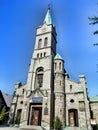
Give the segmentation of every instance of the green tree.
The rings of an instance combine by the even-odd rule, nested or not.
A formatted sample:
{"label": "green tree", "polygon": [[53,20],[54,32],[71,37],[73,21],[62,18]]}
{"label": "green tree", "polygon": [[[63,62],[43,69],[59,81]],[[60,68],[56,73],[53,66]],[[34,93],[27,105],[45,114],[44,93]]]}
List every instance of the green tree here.
{"label": "green tree", "polygon": [[[95,17],[89,17],[89,19],[90,23],[88,24],[93,25],[94,25],[98,24],[98,16],[93,16]],[[96,29],[93,33],[94,35],[98,35],[98,29]],[[94,46],[98,45],[98,43],[95,43],[93,44]],[[97,4],[98,6],[98,3]]]}
{"label": "green tree", "polygon": [[96,124],[96,129],[98,129],[98,124]]}
{"label": "green tree", "polygon": [[[95,17],[88,17],[88,18],[90,22],[89,24],[91,25],[95,25],[98,24],[98,16],[93,16]],[[98,29],[96,29],[93,33],[94,35],[98,35]],[[97,46],[98,46],[98,43],[95,43],[92,45]],[[98,69],[98,65],[97,63],[97,67]],[[98,3],[97,4],[98,6]],[[97,72],[98,72],[98,71],[97,70]]]}
{"label": "green tree", "polygon": [[6,107],[4,105],[0,114],[0,121],[2,122],[4,120],[6,112]]}
{"label": "green tree", "polygon": [[[91,18],[89,17],[90,22],[91,20],[90,25],[93,25],[98,24],[98,16],[95,16]],[[94,35],[97,34],[98,34],[98,30],[95,30],[93,33]]]}
{"label": "green tree", "polygon": [[59,117],[57,115],[54,122],[54,127],[56,130],[60,130],[62,126],[62,124]]}

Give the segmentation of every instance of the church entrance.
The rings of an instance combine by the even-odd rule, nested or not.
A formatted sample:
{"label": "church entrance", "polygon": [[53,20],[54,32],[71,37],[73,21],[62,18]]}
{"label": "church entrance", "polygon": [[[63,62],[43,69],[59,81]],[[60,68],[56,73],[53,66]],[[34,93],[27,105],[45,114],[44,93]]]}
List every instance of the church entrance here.
{"label": "church entrance", "polygon": [[20,124],[21,115],[22,111],[22,109],[18,109],[17,112],[17,114],[15,122],[16,124]]}
{"label": "church entrance", "polygon": [[29,112],[28,114],[30,115],[28,119],[28,125],[32,125],[41,126],[42,114],[42,107],[43,97],[33,97],[31,101],[30,99],[30,103]]}
{"label": "church entrance", "polygon": [[69,112],[69,125],[73,127],[74,126],[78,126],[78,113],[76,109],[70,109]]}
{"label": "church entrance", "polygon": [[30,125],[41,125],[41,121],[42,113],[42,107],[32,107],[31,112],[31,118]]}

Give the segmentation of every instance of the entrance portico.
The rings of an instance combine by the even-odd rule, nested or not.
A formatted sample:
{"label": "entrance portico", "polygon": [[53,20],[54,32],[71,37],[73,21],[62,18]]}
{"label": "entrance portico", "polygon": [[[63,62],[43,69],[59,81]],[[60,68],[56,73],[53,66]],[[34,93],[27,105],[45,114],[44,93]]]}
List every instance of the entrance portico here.
{"label": "entrance portico", "polygon": [[33,97],[30,102],[30,104],[29,115],[30,115],[28,120],[30,121],[28,121],[30,126],[31,125],[41,126],[42,114],[42,109],[43,97]]}
{"label": "entrance portico", "polygon": [[30,112],[30,113],[29,125],[40,125],[41,126],[42,112],[42,105],[31,105]]}

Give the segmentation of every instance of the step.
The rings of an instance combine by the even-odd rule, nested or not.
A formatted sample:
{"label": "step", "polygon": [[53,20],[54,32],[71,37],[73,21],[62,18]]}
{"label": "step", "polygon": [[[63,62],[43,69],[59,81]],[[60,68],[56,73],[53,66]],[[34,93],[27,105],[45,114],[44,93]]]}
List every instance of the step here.
{"label": "step", "polygon": [[33,126],[25,126],[18,129],[22,130],[43,130],[41,126],[37,126],[31,125]]}

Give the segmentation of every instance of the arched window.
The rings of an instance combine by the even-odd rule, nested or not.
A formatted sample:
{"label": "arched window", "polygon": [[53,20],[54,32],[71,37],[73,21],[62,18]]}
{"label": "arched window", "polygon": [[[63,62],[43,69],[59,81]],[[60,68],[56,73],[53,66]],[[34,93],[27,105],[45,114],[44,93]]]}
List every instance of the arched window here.
{"label": "arched window", "polygon": [[62,83],[60,79],[60,85],[61,87],[61,83]]}
{"label": "arched window", "polygon": [[73,127],[74,126],[78,126],[78,111],[75,109],[70,109],[68,110],[69,118],[69,125]]}
{"label": "arched window", "polygon": [[72,90],[72,85],[70,85],[70,93]]}
{"label": "arched window", "polygon": [[42,53],[40,53],[40,58],[42,58]]}
{"label": "arched window", "polygon": [[46,56],[46,52],[44,52],[44,58]]}
{"label": "arched window", "polygon": [[59,70],[61,70],[61,61],[59,64]]}
{"label": "arched window", "polygon": [[35,87],[38,88],[42,87],[43,85],[43,67],[41,67],[37,69],[36,72],[36,82]]}
{"label": "arched window", "polygon": [[22,94],[24,94],[24,88],[22,91]]}
{"label": "arched window", "polygon": [[38,44],[38,49],[40,49],[42,44],[42,39],[39,39]]}
{"label": "arched window", "polygon": [[46,47],[48,43],[48,39],[47,36],[44,40],[44,46]]}
{"label": "arched window", "polygon": [[56,71],[57,65],[57,63],[54,63],[54,67]]}
{"label": "arched window", "polygon": [[37,55],[37,58],[39,58],[39,52]]}
{"label": "arched window", "polygon": [[93,119],[93,111],[91,109],[91,119]]}

